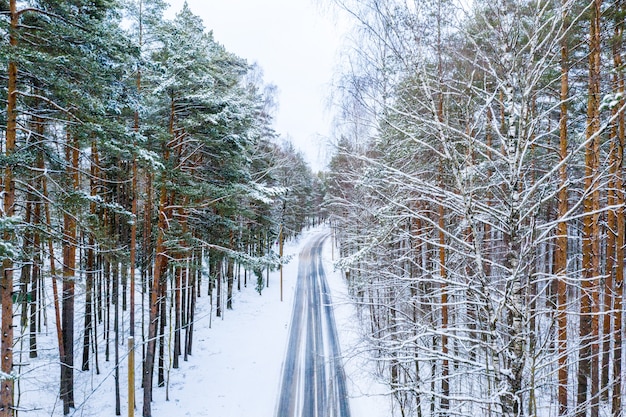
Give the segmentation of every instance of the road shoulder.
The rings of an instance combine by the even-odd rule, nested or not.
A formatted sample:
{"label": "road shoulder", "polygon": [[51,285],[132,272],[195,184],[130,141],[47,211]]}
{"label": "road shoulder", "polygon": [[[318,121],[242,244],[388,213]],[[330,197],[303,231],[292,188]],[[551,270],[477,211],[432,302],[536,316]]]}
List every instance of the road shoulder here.
{"label": "road shoulder", "polygon": [[391,416],[388,388],[377,379],[375,363],[371,360],[367,342],[364,340],[363,333],[356,307],[349,296],[346,283],[342,276],[341,272],[334,269],[334,263],[337,259],[337,250],[332,250],[330,236],[325,242],[322,254],[326,277],[331,293],[336,324],[343,358],[348,390],[350,397],[350,407],[352,415],[356,416],[379,417],[387,417]]}

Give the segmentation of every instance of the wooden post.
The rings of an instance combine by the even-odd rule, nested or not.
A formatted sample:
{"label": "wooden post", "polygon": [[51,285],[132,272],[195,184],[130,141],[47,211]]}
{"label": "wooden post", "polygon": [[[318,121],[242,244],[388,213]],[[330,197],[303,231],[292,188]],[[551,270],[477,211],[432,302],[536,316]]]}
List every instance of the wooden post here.
{"label": "wooden post", "polygon": [[281,259],[280,260],[280,300],[282,303],[283,299],[283,266],[282,262],[283,252],[283,225],[282,222],[280,226],[279,237],[279,255]]}
{"label": "wooden post", "polygon": [[332,221],[330,222],[331,234],[331,260],[334,261],[334,253],[335,239],[335,235],[334,230],[332,225]]}
{"label": "wooden post", "polygon": [[128,350],[129,354],[128,359],[128,417],[134,417],[135,397],[135,369],[134,346],[134,336],[130,336],[128,339]]}
{"label": "wooden post", "polygon": [[133,174],[132,183],[132,206],[133,222],[131,226],[130,270],[130,326],[130,331],[128,341],[128,351],[129,355],[128,360],[128,417],[134,417],[135,399],[135,374],[134,370],[135,366],[134,349],[135,323],[135,280],[136,258],[137,210],[137,165],[136,158],[134,158],[132,169]]}

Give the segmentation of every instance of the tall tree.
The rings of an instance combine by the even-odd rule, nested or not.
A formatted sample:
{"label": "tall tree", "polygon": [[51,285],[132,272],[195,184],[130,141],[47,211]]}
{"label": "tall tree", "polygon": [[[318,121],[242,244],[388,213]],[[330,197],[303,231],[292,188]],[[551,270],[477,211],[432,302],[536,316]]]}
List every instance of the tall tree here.
{"label": "tall tree", "polygon": [[[599,218],[610,211],[599,202],[603,187],[619,180],[603,162],[618,155],[604,150],[600,87],[586,92],[581,78],[568,79],[572,67],[580,75],[587,52],[579,40],[590,27],[579,18],[586,15],[585,5],[568,2],[537,2],[505,0],[491,3],[481,2],[445,15],[459,17],[445,26],[441,49],[445,64],[442,78],[434,42],[425,41],[436,31],[437,2],[341,2],[360,22],[360,44],[343,87],[348,94],[343,110],[351,127],[365,120],[376,128],[339,132],[340,143],[354,134],[354,147],[342,146],[336,159],[350,162],[330,167],[337,172],[327,176],[333,224],[337,224],[343,265],[356,298],[363,303],[371,335],[402,413],[445,414],[447,408],[469,414],[486,411],[500,415],[534,415],[550,395],[559,399],[557,412],[568,416],[588,408],[596,412],[600,399],[600,379],[586,386],[591,396],[574,409],[567,388],[572,371],[588,372],[586,378],[600,378],[599,362],[585,371],[583,350],[579,356],[575,350],[589,345],[589,358],[598,358],[600,338],[612,331],[584,321],[597,319],[602,310],[581,311],[581,335],[588,335],[580,346],[566,332],[577,320],[567,322],[580,295],[583,305],[598,309],[601,293],[599,265],[613,268],[604,260],[611,252],[606,245],[616,245],[599,232]],[[410,332],[393,323],[399,312],[417,317]],[[573,97],[589,97],[589,123]],[[408,268],[403,247],[421,248]],[[448,379],[450,391],[477,401],[461,402],[453,395],[442,397]],[[473,375],[481,389],[470,388],[460,375]],[[603,107],[617,107],[619,96],[603,99]],[[579,296],[571,282],[577,280],[587,285]],[[457,371],[447,377],[443,370],[449,360]],[[417,308],[421,296],[432,309]],[[366,110],[351,114],[355,102]],[[611,208],[622,207],[614,193]],[[576,140],[568,144],[568,132],[574,132]],[[570,235],[582,226],[584,234]],[[556,343],[556,349],[538,349]],[[437,392],[430,399],[423,392]],[[583,367],[572,364],[581,358]],[[469,339],[473,348],[465,350]]]}
{"label": "tall tree", "polygon": [[[558,391],[559,415],[568,415],[568,378],[567,355],[567,307],[568,303],[567,296],[567,261],[568,235],[567,222],[563,219],[567,217],[569,206],[568,201],[567,166],[566,162],[568,150],[568,105],[569,87],[568,83],[569,71],[569,56],[568,39],[563,33],[561,39],[561,75],[559,129],[559,154],[561,164],[559,168],[559,195],[558,214],[559,222],[556,231],[557,235],[555,251],[554,270],[557,282],[557,318],[558,330],[557,334],[558,354]],[[563,21],[567,21],[568,17],[565,1],[562,5]]]}
{"label": "tall tree", "polygon": [[[3,374],[0,397],[0,416],[14,416],[13,401],[14,390],[13,369],[13,302],[12,298],[13,286],[13,260],[14,254],[10,244],[15,241],[15,235],[10,224],[15,211],[15,185],[13,175],[13,167],[7,163],[3,175],[3,204],[2,223],[4,244],[2,249],[2,275],[0,279],[2,311],[0,330],[3,334],[0,338],[0,370]],[[16,150],[17,128],[17,86],[18,70],[17,63],[13,57],[8,64],[7,99],[7,114],[5,136],[5,153],[8,158],[12,157]],[[9,4],[10,21],[9,42],[12,55],[16,57],[18,43],[17,34],[20,12],[18,12],[16,0],[11,0]]]}
{"label": "tall tree", "polygon": [[599,282],[600,272],[599,268],[600,248],[599,222],[600,218],[599,207],[600,192],[597,183],[599,173],[600,129],[600,71],[601,47],[600,40],[601,0],[594,0],[590,6],[588,81],[585,165],[585,194],[583,203],[585,216],[583,220],[582,253],[582,266],[583,270],[580,313],[580,334],[581,342],[578,375],[577,405],[579,409],[578,416],[585,416],[590,400],[592,416],[597,416],[599,411],[599,348],[598,344]]}

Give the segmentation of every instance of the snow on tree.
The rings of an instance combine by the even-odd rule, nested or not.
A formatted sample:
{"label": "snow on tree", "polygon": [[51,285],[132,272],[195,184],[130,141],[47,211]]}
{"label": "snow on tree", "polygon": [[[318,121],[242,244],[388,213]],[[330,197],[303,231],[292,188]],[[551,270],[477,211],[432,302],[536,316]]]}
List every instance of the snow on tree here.
{"label": "snow on tree", "polygon": [[[623,111],[619,95],[620,81],[602,61],[605,55],[621,63],[621,26],[608,18],[623,6],[611,4],[603,9],[569,2],[503,1],[474,3],[471,8],[444,0],[428,2],[340,2],[357,17],[360,32],[350,72],[342,80],[344,110],[345,129],[338,132],[338,147],[328,178],[330,216],[338,231],[343,267],[356,299],[363,305],[364,321],[401,415],[536,415],[550,411],[564,415],[598,415],[600,403],[621,404],[621,397],[613,387],[621,385],[621,342],[621,291],[623,254],[615,252],[623,234],[616,218],[622,214],[620,118]],[[610,82],[617,98],[603,108],[599,104],[609,91]],[[591,18],[591,47],[575,40],[584,38]],[[567,376],[579,373],[576,384]],[[587,106],[575,97],[589,98]],[[619,406],[611,405],[616,416]]]}

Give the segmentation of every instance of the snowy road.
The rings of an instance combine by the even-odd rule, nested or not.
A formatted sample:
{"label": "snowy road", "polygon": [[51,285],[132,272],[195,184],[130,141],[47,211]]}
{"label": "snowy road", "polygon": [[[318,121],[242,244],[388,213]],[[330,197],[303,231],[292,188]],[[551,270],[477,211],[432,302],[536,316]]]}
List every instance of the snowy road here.
{"label": "snowy road", "polygon": [[299,255],[299,270],[287,351],[283,367],[283,373],[277,413],[277,417],[350,417],[345,378],[331,301],[322,261],[322,252],[323,242],[329,235],[321,234],[311,237]]}

